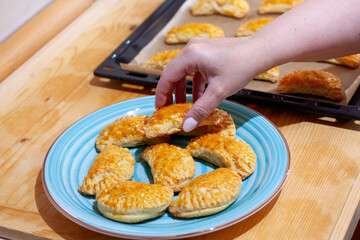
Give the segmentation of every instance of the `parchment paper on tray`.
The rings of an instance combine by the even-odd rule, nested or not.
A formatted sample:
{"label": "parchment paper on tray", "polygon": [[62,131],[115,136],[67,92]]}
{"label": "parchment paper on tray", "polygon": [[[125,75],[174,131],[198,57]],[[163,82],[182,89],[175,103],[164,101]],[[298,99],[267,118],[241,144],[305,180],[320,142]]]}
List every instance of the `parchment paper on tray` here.
{"label": "parchment paper on tray", "polygon": [[[250,6],[249,12],[244,18],[240,19],[219,15],[197,16],[193,16],[190,11],[191,6],[198,0],[187,0],[179,9],[170,21],[166,25],[153,39],[150,43],[146,45],[132,61],[128,64],[121,64],[123,69],[137,71],[145,73],[160,74],[161,72],[157,70],[151,70],[141,67],[141,66],[148,58],[156,53],[164,50],[181,49],[186,45],[184,44],[168,45],[164,41],[166,35],[172,28],[186,23],[199,22],[210,23],[222,28],[224,31],[226,37],[235,37],[238,27],[244,22],[248,20],[263,17],[276,17],[280,15],[272,14],[261,15],[256,11],[261,0],[247,0]],[[328,71],[339,77],[342,81],[345,94],[343,100],[338,104],[348,104],[351,98],[360,84],[360,68],[354,69],[342,66],[339,66],[323,62],[292,62],[280,66],[280,77],[295,70],[304,69],[312,69]],[[259,80],[252,80],[245,88],[247,89],[272,93],[277,93],[277,83],[273,83]],[[333,102],[332,100],[317,97],[305,96],[305,97],[322,101]]]}

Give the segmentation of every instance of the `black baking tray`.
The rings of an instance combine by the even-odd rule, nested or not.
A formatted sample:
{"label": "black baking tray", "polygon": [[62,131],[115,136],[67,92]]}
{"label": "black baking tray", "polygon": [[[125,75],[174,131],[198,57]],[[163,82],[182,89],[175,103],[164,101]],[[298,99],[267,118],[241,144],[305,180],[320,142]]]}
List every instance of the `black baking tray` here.
{"label": "black baking tray", "polygon": [[[156,87],[158,81],[161,76],[145,73],[126,70],[121,68],[120,64],[123,63],[127,64],[149,43],[168,22],[186,0],[167,0],[161,5],[124,41],[95,69],[94,76],[120,80],[127,83],[152,87]],[[277,94],[252,90],[247,89],[243,89],[228,98],[230,100],[241,102],[245,100],[270,103],[279,104],[303,110],[341,118],[360,119],[360,89],[359,87],[347,105],[320,101],[292,95]],[[188,80],[186,90],[191,93],[192,87],[192,82]]]}

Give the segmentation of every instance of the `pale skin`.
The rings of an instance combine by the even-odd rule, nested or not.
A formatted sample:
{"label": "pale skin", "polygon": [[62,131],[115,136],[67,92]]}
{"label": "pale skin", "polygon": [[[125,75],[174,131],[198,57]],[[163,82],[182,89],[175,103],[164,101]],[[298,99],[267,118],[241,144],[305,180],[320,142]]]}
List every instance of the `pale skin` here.
{"label": "pale skin", "polygon": [[[175,93],[175,99],[177,103],[186,101],[185,84],[185,76],[194,73],[193,84],[193,97],[194,105],[185,116],[183,127],[185,131],[191,131],[200,123],[226,98],[244,88],[253,77],[264,72],[273,67],[289,62],[316,61],[360,53],[360,0],[341,1],[337,0],[306,0],[294,8],[278,17],[250,37],[236,38],[219,38],[213,39],[193,38],[185,47],[167,66],[163,71],[156,89],[155,107],[159,108],[172,103],[172,93]],[[205,84],[209,85],[204,92]]]}

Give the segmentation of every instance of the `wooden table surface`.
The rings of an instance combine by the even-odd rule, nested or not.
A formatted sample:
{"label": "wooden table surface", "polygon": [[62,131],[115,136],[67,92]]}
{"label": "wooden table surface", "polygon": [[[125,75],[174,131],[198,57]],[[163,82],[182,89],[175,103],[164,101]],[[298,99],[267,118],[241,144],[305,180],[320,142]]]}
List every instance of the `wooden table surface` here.
{"label": "wooden table surface", "polygon": [[[42,165],[52,144],[61,133],[76,121],[96,110],[118,102],[154,94],[153,89],[124,84],[120,81],[94,77],[93,71],[133,30],[163,2],[162,0],[96,0],[78,17],[30,57],[0,84],[0,237],[17,239],[111,239],[113,238],[86,229],[69,220],[56,210],[46,197],[42,186],[41,171]],[[263,209],[241,222],[216,232],[195,237],[194,239],[350,239],[352,235],[359,217],[360,181],[360,121],[330,118],[315,114],[264,104],[244,103],[249,107],[261,113],[276,125],[286,138],[291,152],[291,169],[287,180],[281,192]],[[30,44],[27,51],[32,51]],[[2,58],[8,57],[1,53]]]}

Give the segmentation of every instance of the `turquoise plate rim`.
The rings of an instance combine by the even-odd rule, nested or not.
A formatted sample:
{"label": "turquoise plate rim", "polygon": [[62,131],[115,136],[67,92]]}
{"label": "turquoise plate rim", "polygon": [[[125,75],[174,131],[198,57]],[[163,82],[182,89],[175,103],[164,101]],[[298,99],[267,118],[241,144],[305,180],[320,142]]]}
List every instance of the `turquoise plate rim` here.
{"label": "turquoise plate rim", "polygon": [[[74,130],[83,124],[97,116],[109,121],[109,113],[105,116],[101,114],[108,112],[113,109],[120,109],[125,106],[130,104],[135,108],[140,103],[150,104],[151,111],[155,110],[153,105],[154,101],[154,96],[148,96],[128,100],[110,105],[93,112],[82,118],[74,123],[63,132],[54,142],[50,148],[43,164],[41,176],[43,188],[47,197],[54,207],[67,218],[81,226],[94,231],[111,236],[133,239],[144,239],[155,238],[159,239],[170,238],[182,238],[200,235],[216,231],[228,227],[245,219],[257,212],[265,206],[279,193],[286,181],[290,168],[290,153],[288,145],[285,138],[281,132],[274,124],[261,114],[243,105],[225,100],[218,107],[230,112],[238,110],[237,114],[232,114],[235,123],[237,124],[240,117],[247,119],[237,128],[237,137],[242,138],[238,134],[247,123],[247,128],[256,127],[255,123],[261,123],[263,128],[268,128],[274,141],[279,142],[281,150],[276,154],[281,154],[280,162],[276,163],[281,172],[273,177],[276,183],[270,182],[275,185],[270,187],[269,183],[260,187],[266,193],[260,192],[256,192],[255,196],[249,195],[255,203],[249,203],[248,196],[242,196],[240,201],[243,200],[242,205],[227,209],[222,212],[228,211],[224,218],[216,217],[219,213],[214,215],[193,220],[183,220],[185,223],[186,230],[179,229],[178,231],[170,230],[165,229],[155,233],[137,234],[127,230],[133,227],[138,230],[145,226],[114,222],[122,227],[118,229],[110,228],[83,217],[81,212],[73,212],[70,206],[60,201],[59,195],[65,192],[57,193],[53,188],[51,178],[48,174],[54,161],[54,152],[60,150],[68,150],[61,146],[63,137],[70,134],[74,139]],[[258,176],[255,169],[254,174],[248,178],[253,180],[244,179],[245,186],[247,181],[253,183]],[[240,215],[232,217],[226,219],[231,212],[239,213],[240,210]],[[192,96],[187,94],[187,101],[192,101]],[[250,209],[247,211],[242,209],[245,205]],[[122,112],[122,115],[126,115],[130,112]],[[102,217],[103,221],[112,221]],[[158,219],[154,219],[155,227]],[[205,224],[200,223],[204,218]],[[255,137],[249,135],[250,140]],[[269,140],[268,145],[274,142]],[[258,165],[261,163],[258,158]],[[254,185],[249,184],[249,188]],[[78,197],[83,197],[80,193]],[[154,224],[150,222],[144,224]],[[246,134],[250,134],[247,130]]]}

